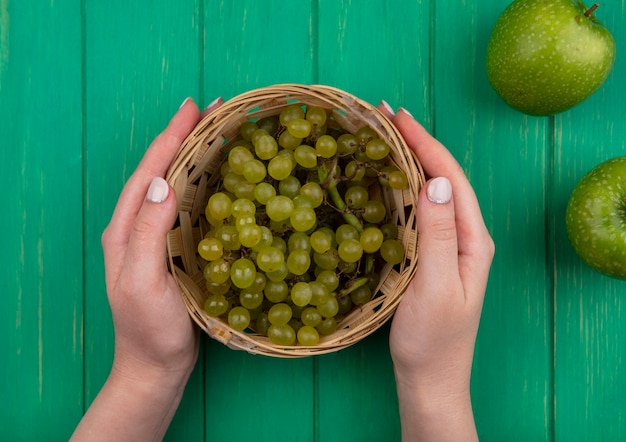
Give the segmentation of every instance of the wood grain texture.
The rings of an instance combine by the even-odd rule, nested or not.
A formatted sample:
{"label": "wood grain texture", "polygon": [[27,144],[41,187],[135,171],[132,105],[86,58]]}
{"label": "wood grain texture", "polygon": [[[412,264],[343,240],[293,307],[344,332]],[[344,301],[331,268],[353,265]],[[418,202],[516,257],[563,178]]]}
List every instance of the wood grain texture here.
{"label": "wood grain texture", "polygon": [[[617,38],[617,63],[606,84],[583,104],[554,118],[528,117],[507,107],[489,86],[484,67],[485,49],[492,27],[509,0],[394,0],[316,0],[298,1],[157,0],[149,6],[118,0],[58,0],[51,2],[0,0],[0,179],[7,202],[0,224],[3,235],[0,287],[1,354],[7,355],[0,366],[0,440],[66,440],[107,377],[113,353],[113,329],[105,290],[100,235],[110,218],[120,191],[150,143],[188,95],[204,106],[220,95],[226,99],[250,89],[280,82],[323,83],[342,88],[375,104],[382,99],[408,109],[455,154],[473,184],[497,249],[485,302],[474,363],[472,394],[479,435],[483,441],[615,441],[626,435],[625,282],[601,276],[584,265],[567,242],[563,219],[568,197],[576,182],[602,160],[626,153],[626,94],[622,79],[626,73],[625,2],[603,3],[597,14]],[[336,354],[298,360],[279,360],[235,352],[203,336],[200,358],[166,440],[291,441],[396,441],[401,437],[386,325],[366,340]]]}

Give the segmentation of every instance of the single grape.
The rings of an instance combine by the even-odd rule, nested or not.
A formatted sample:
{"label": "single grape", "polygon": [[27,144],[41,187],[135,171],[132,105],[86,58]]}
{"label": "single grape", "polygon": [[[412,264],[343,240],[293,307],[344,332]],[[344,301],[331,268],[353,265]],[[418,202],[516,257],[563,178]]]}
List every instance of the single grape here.
{"label": "single grape", "polygon": [[336,269],[338,265],[340,260],[336,249],[332,248],[323,253],[319,253],[315,252],[313,257],[316,264],[323,269],[327,270],[331,270]]}
{"label": "single grape", "polygon": [[311,208],[303,207],[299,207],[294,209],[290,217],[290,221],[292,226],[296,231],[303,232],[307,231],[314,227],[317,220],[316,212]]}
{"label": "single grape", "polygon": [[307,251],[303,250],[294,250],[288,255],[286,263],[288,269],[292,274],[297,275],[302,275],[308,271],[311,263],[310,255]]}
{"label": "single grape", "polygon": [[288,219],[291,215],[294,209],[294,205],[292,199],[286,196],[282,195],[278,195],[271,198],[268,202],[266,206],[266,213],[269,218],[274,221],[282,221]]}
{"label": "single grape", "polygon": [[259,137],[258,137],[254,144],[255,152],[258,158],[262,160],[268,160],[274,157],[278,152],[278,144],[276,140],[272,136],[268,135],[264,135]]}
{"label": "single grape", "polygon": [[365,285],[360,287],[356,289],[350,293],[351,299],[354,304],[360,306],[365,304],[371,300],[373,296],[372,291],[369,286]]}
{"label": "single grape", "polygon": [[319,344],[319,333],[314,327],[303,325],[297,332],[297,340],[299,344],[306,346],[313,346]]}
{"label": "single grape", "polygon": [[274,325],[285,325],[291,320],[292,316],[292,309],[288,304],[284,303],[277,303],[270,308],[268,312],[268,318],[270,322]]}
{"label": "single grape", "polygon": [[382,232],[379,228],[375,227],[368,227],[363,230],[360,236],[360,242],[362,246],[364,252],[369,253],[373,253],[379,250],[384,240],[384,236]]}
{"label": "single grape", "polygon": [[289,293],[289,289],[287,285],[284,281],[272,281],[270,280],[265,283],[264,294],[265,298],[274,303],[278,303],[284,301],[287,297]]}
{"label": "single grape", "polygon": [[239,294],[239,300],[241,305],[247,309],[251,310],[261,306],[264,299],[263,292],[259,291],[252,290],[249,288],[245,289],[242,289]]}
{"label": "single grape", "polygon": [[231,327],[236,330],[241,331],[247,328],[250,323],[250,315],[249,311],[245,308],[240,306],[236,306],[231,309],[228,314],[228,322]]}
{"label": "single grape", "polygon": [[235,226],[238,232],[242,232],[241,231],[244,227],[255,226],[256,224],[256,220],[255,216],[249,215],[246,215],[235,218]]}
{"label": "single grape", "polygon": [[383,242],[380,248],[380,253],[383,259],[388,263],[393,265],[398,264],[404,259],[404,248],[401,242],[397,240],[390,239]]}
{"label": "single grape", "polygon": [[229,165],[233,171],[238,174],[243,174],[243,168],[245,164],[254,159],[252,152],[243,146],[234,146],[228,154],[228,161]]}
{"label": "single grape", "polygon": [[259,226],[261,232],[261,236],[257,244],[251,247],[253,251],[257,252],[264,248],[272,245],[273,241],[273,236],[272,232],[268,227],[264,226]]}
{"label": "single grape", "polygon": [[307,282],[297,282],[291,289],[291,300],[296,306],[303,307],[309,304],[312,296],[312,290],[310,286]]}
{"label": "single grape", "polygon": [[384,140],[378,138],[370,141],[366,144],[365,152],[368,158],[374,160],[381,160],[387,157],[389,153],[390,149],[388,145]]}
{"label": "single grape", "polygon": [[204,304],[204,310],[209,316],[216,317],[220,316],[226,313],[230,307],[230,303],[228,302],[223,294],[213,294],[208,297]]}
{"label": "single grape", "polygon": [[270,272],[266,272],[266,276],[269,280],[279,282],[277,281],[282,281],[286,279],[289,274],[289,269],[286,262],[283,262],[278,269]]}
{"label": "single grape", "polygon": [[295,137],[288,131],[283,131],[279,137],[278,142],[279,146],[283,147],[285,149],[292,150],[301,144],[302,138]]}
{"label": "single grape", "polygon": [[290,176],[294,166],[290,158],[284,155],[277,155],[268,162],[267,171],[271,177],[277,180],[283,180]]}
{"label": "single grape", "polygon": [[310,122],[314,126],[322,127],[325,124],[327,119],[327,115],[325,109],[321,107],[317,106],[309,106],[306,111],[306,115],[305,116],[306,120]]}
{"label": "single grape", "polygon": [[300,105],[296,104],[292,104],[282,109],[279,115],[279,121],[281,125],[286,126],[288,122],[294,119],[299,119],[304,118],[305,112]]}
{"label": "single grape", "polygon": [[287,122],[286,126],[289,133],[294,137],[300,138],[302,139],[307,137],[310,135],[312,127],[311,123],[308,120],[300,118],[296,118]]}
{"label": "single grape", "polygon": [[251,248],[255,247],[261,240],[263,235],[263,231],[261,227],[256,224],[248,224],[250,225],[245,225],[239,229],[239,239],[243,247]]}
{"label": "single grape", "polygon": [[339,308],[338,302],[335,296],[330,295],[322,302],[317,305],[317,309],[324,318],[331,318],[336,316],[338,312]]}
{"label": "single grape", "polygon": [[216,283],[220,284],[226,282],[230,277],[230,265],[227,261],[222,258],[214,261],[209,262],[205,267],[205,272],[207,272],[210,280]]}
{"label": "single grape", "polygon": [[213,261],[218,259],[222,257],[223,253],[223,246],[219,239],[215,238],[204,238],[199,242],[198,247],[198,252],[200,256],[204,259],[208,261]]}
{"label": "single grape", "polygon": [[336,272],[329,270],[323,270],[317,275],[316,280],[318,282],[320,282],[325,285],[330,292],[334,291],[338,288],[340,280]]}
{"label": "single grape", "polygon": [[256,185],[255,190],[255,198],[260,204],[266,205],[270,199],[276,195],[276,190],[274,186],[268,183],[263,182]]}
{"label": "single grape", "polygon": [[260,334],[266,336],[267,336],[268,330],[270,326],[271,325],[267,316],[267,313],[263,312],[261,312],[257,317],[255,323],[255,331]]}
{"label": "single grape", "polygon": [[365,126],[358,129],[354,134],[360,144],[364,146],[370,141],[374,139],[378,138],[378,135],[374,129],[368,126]]}
{"label": "single grape", "polygon": [[258,127],[263,130],[267,133],[273,136],[273,135],[277,133],[280,124],[278,116],[272,115],[270,116],[264,117],[258,120],[257,123]]}
{"label": "single grape", "polygon": [[304,195],[310,199],[314,208],[319,207],[322,203],[324,199],[324,191],[318,183],[314,182],[309,182],[303,185],[302,185],[299,191],[300,195]]}
{"label": "single grape", "polygon": [[316,327],[319,333],[323,335],[329,335],[335,332],[337,328],[337,324],[335,319],[334,317],[330,317],[322,320],[318,326]]}
{"label": "single grape", "polygon": [[282,251],[275,247],[270,246],[260,250],[257,255],[256,262],[257,266],[264,272],[272,272],[278,270],[284,262],[284,255]]}
{"label": "single grape", "polygon": [[347,177],[352,181],[358,181],[362,180],[365,175],[365,167],[360,166],[356,161],[352,160],[352,161],[348,162],[345,168],[344,172],[346,177]]}
{"label": "single grape", "polygon": [[300,182],[298,178],[294,176],[289,176],[284,179],[279,181],[278,192],[281,195],[286,196],[292,199],[299,194],[301,186]]}
{"label": "single grape", "polygon": [[323,253],[327,251],[331,248],[332,242],[330,235],[326,232],[322,230],[317,230],[311,234],[310,239],[310,243],[311,247],[314,251],[319,253]]}
{"label": "single grape", "polygon": [[337,139],[337,150],[340,155],[353,154],[358,150],[359,142],[355,135],[349,134],[341,134]]}
{"label": "single grape", "polygon": [[355,185],[348,188],[345,193],[344,199],[348,207],[355,209],[359,209],[363,208],[365,204],[369,199],[369,193],[367,189],[359,185]]}
{"label": "single grape", "polygon": [[218,284],[206,278],[209,275],[205,275],[205,286],[210,295],[217,294],[224,295],[231,289],[232,283],[230,279],[223,283]]}
{"label": "single grape", "polygon": [[380,226],[380,229],[383,234],[384,240],[391,239],[397,239],[398,233],[398,229],[396,225],[391,223],[387,223]]}
{"label": "single grape", "polygon": [[307,307],[302,311],[301,318],[302,323],[309,326],[316,327],[321,323],[322,317],[316,307]]}
{"label": "single grape", "polygon": [[377,224],[383,221],[386,215],[386,209],[384,205],[380,201],[374,200],[369,200],[364,204],[363,208],[364,210],[362,214],[364,220],[370,223]]}
{"label": "single grape", "polygon": [[232,212],[232,201],[224,192],[219,192],[214,194],[209,198],[208,203],[206,209],[207,214],[216,219],[221,220],[228,218]]}
{"label": "single grape", "polygon": [[344,241],[348,239],[354,239],[358,240],[360,236],[358,232],[355,227],[349,224],[342,224],[336,229],[336,233],[335,235],[337,243],[340,244]]}
{"label": "single grape", "polygon": [[296,334],[292,327],[288,324],[282,325],[277,325],[271,324],[268,330],[268,336],[271,341],[276,345],[289,346],[294,344],[296,339]]}
{"label": "single grape", "polygon": [[250,121],[246,121],[248,122],[245,122],[241,125],[239,130],[241,135],[245,140],[250,141],[251,139],[252,134],[255,130],[259,129],[258,125],[254,122]]}
{"label": "single grape", "polygon": [[317,154],[316,150],[312,147],[307,145],[301,145],[295,148],[294,154],[296,162],[301,166],[305,168],[310,169],[317,167]]}
{"label": "single grape", "polygon": [[360,241],[351,238],[345,240],[339,244],[338,252],[340,259],[348,263],[352,263],[358,261],[362,257],[363,253],[363,249]]}
{"label": "single grape", "polygon": [[287,243],[287,249],[291,252],[297,250],[303,250],[310,253],[311,247],[311,242],[310,238],[306,233],[302,232],[293,232],[289,237]]}
{"label": "single grape", "polygon": [[239,258],[232,263],[230,269],[230,277],[233,284],[239,288],[246,288],[252,285],[256,276],[256,267],[253,262],[246,258]]}
{"label": "single grape", "polygon": [[316,140],[315,146],[316,154],[324,158],[330,158],[334,156],[337,152],[337,142],[332,136],[328,135],[323,135]]}

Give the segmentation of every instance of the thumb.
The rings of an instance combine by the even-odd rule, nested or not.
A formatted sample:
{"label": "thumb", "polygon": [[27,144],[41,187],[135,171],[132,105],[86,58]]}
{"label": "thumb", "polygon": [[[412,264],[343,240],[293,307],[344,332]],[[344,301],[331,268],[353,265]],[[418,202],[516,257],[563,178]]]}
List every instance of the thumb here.
{"label": "thumb", "polygon": [[458,252],[457,233],[451,183],[446,177],[438,177],[428,181],[424,187],[418,200],[417,220],[419,251],[418,272],[422,273],[424,277],[431,279],[433,275],[442,275],[443,272],[454,271],[458,274]]}
{"label": "thumb", "polygon": [[154,177],[142,205],[133,224],[129,239],[126,260],[126,264],[131,267],[137,280],[148,281],[153,280],[166,270],[166,238],[174,223],[176,216],[176,196],[166,181],[160,177]]}

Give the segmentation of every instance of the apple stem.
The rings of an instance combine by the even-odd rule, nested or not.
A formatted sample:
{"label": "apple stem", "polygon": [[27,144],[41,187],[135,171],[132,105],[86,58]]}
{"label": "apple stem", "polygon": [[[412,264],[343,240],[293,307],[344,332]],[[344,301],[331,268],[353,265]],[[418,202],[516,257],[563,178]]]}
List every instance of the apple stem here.
{"label": "apple stem", "polygon": [[586,17],[590,17],[593,13],[599,6],[599,3],[596,3],[592,5],[584,14]]}

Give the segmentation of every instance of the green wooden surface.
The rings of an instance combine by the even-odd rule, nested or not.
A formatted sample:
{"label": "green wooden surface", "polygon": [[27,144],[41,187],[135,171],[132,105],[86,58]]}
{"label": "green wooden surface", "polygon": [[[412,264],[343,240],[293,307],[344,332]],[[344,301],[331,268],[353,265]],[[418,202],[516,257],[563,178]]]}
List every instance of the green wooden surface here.
{"label": "green wooden surface", "polygon": [[[112,360],[113,330],[105,290],[100,235],[107,224],[121,188],[151,142],[188,94],[205,106],[218,96],[229,98],[248,89],[280,82],[325,83],[345,89],[373,103],[385,98],[393,107],[405,106],[451,150],[464,167],[477,192],[486,221],[497,247],[477,343],[472,390],[477,425],[482,441],[614,441],[626,438],[626,320],[624,313],[626,283],[597,274],[581,263],[566,240],[563,218],[567,199],[575,183],[593,166],[626,150],[626,53],[625,4],[614,0],[603,3],[598,13],[618,42],[615,70],[600,91],[577,108],[553,118],[527,117],[507,107],[488,86],[484,69],[485,48],[492,25],[509,0],[277,1],[157,0],[149,3],[114,0],[0,0],[0,176],[6,208],[1,218],[0,291],[1,295],[0,440],[66,440],[105,380]],[[298,360],[277,360],[233,351],[210,339],[203,339],[200,359],[166,439],[170,440],[287,441],[399,441],[399,418],[385,326],[371,337],[340,353]]]}

